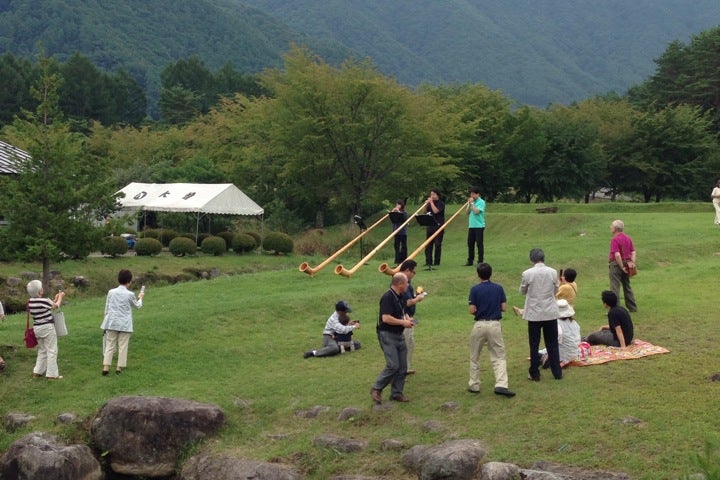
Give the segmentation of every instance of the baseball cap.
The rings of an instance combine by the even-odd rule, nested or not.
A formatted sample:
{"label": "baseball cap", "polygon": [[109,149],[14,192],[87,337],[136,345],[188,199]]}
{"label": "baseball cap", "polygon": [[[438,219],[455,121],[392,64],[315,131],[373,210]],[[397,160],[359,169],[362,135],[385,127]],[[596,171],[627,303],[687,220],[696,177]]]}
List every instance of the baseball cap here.
{"label": "baseball cap", "polygon": [[344,311],[349,313],[353,311],[347,302],[343,300],[341,300],[336,303],[335,308],[336,311]]}

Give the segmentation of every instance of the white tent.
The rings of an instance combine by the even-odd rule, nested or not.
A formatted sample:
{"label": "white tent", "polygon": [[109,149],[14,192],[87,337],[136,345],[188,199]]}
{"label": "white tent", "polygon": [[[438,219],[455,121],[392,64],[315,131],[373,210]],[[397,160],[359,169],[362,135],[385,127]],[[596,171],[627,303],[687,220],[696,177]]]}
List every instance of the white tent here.
{"label": "white tent", "polygon": [[124,198],[119,199],[121,210],[128,211],[140,210],[145,211],[188,212],[196,214],[197,220],[196,230],[199,227],[199,221],[202,216],[208,214],[218,214],[252,216],[263,216],[264,210],[233,184],[199,184],[187,183],[153,184],[133,182],[119,191],[125,194]]}

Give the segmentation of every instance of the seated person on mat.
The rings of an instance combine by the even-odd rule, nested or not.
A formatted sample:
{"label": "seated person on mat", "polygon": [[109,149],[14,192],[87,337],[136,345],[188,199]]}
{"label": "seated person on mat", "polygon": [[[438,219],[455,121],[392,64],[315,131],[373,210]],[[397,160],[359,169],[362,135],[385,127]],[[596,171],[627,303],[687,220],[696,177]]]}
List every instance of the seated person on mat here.
{"label": "seated person on mat", "polygon": [[[580,327],[574,318],[575,311],[566,299],[558,299],[557,303],[559,311],[558,326],[558,341],[560,361],[561,366],[564,367],[574,360],[579,359],[579,346],[581,339]],[[539,351],[543,368],[548,368],[546,350],[544,349]]]}
{"label": "seated person on mat", "polygon": [[341,300],[335,304],[335,311],[327,320],[323,333],[323,347],[318,350],[309,350],[304,353],[304,358],[328,356],[336,355],[341,352],[341,348],[335,336],[351,333],[356,329],[360,328],[360,322],[349,319],[348,315],[352,310],[347,302]]}
{"label": "seated person on mat", "polygon": [[631,344],[634,336],[634,327],[630,316],[628,310],[618,304],[618,299],[615,293],[611,291],[603,291],[601,295],[602,300],[605,307],[608,311],[608,324],[601,327],[600,331],[592,333],[587,336],[587,342],[593,345],[605,345],[615,347],[625,348]]}
{"label": "seated person on mat", "polygon": [[577,274],[575,270],[570,268],[564,270],[560,270],[560,283],[556,297],[559,300],[563,299],[567,300],[570,306],[574,306],[577,293],[577,285],[575,281]]}

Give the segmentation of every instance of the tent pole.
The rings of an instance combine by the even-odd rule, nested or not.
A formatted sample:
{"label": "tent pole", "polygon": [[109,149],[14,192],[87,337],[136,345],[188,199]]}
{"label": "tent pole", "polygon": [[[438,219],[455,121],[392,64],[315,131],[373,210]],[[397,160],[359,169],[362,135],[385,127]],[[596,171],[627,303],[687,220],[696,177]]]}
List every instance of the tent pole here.
{"label": "tent pole", "polygon": [[196,223],[196,234],[195,241],[196,245],[197,245],[199,237],[199,228],[200,212],[197,212]]}

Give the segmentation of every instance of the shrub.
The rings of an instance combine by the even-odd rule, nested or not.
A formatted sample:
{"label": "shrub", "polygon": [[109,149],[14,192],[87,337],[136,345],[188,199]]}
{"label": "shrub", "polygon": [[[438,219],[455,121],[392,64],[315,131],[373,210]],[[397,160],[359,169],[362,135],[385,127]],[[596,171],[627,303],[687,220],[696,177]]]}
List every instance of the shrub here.
{"label": "shrub", "polygon": [[226,243],[226,249],[228,250],[232,248],[233,248],[233,239],[235,235],[235,233],[228,231],[222,231],[224,232],[220,232],[216,235],[224,239]]}
{"label": "shrub", "polygon": [[157,229],[145,229],[147,230],[143,230],[141,234],[141,238],[148,238],[159,239],[161,234],[161,230]]}
{"label": "shrub", "polygon": [[181,236],[177,237],[170,241],[169,246],[169,250],[174,256],[195,255],[197,252],[197,246],[194,240],[195,239],[191,239]]}
{"label": "shrub", "polygon": [[260,246],[262,243],[262,238],[260,234],[256,232],[252,231],[245,231],[241,233],[244,233],[251,236],[255,239],[256,246]]}
{"label": "shrub", "polygon": [[122,237],[118,236],[110,236],[108,237],[104,237],[101,241],[101,245],[100,250],[103,255],[109,255],[113,257],[120,255],[124,255],[128,250],[128,245],[126,239]]}
{"label": "shrub", "polygon": [[224,239],[220,237],[216,236],[209,236],[202,241],[201,248],[202,252],[207,254],[211,254],[215,256],[223,255],[226,251],[226,244]]}
{"label": "shrub", "polygon": [[170,229],[161,229],[159,238],[158,238],[164,247],[168,247],[170,242],[175,238],[179,236],[178,232]]}
{"label": "shrub", "polygon": [[275,252],[275,254],[282,254],[280,253],[288,254],[293,251],[293,239],[288,235],[281,232],[269,232],[265,237],[263,243],[263,248],[266,250]]}
{"label": "shrub", "polygon": [[137,255],[142,256],[150,256],[157,255],[161,252],[163,247],[159,240],[152,238],[141,238],[136,241],[135,247],[135,251]]}
{"label": "shrub", "polygon": [[245,233],[238,233],[233,237],[231,246],[234,252],[240,254],[246,252],[251,251],[257,247],[257,244],[255,240],[252,236]]}
{"label": "shrub", "polygon": [[200,247],[205,239],[211,237],[212,235],[208,233],[201,233],[198,235],[197,242],[198,247]]}

